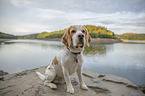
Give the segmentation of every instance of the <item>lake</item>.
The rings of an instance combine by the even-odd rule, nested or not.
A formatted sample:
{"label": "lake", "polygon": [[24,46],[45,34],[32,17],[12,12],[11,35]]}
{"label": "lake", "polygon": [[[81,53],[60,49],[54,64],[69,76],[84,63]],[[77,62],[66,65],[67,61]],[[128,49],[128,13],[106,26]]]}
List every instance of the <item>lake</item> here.
{"label": "lake", "polygon": [[[83,65],[83,69],[88,70],[102,74],[111,74],[126,78],[128,79],[137,85],[145,85],[145,42],[138,43],[132,42],[121,42],[123,43],[103,44],[91,43],[89,48],[87,47],[85,48],[84,55],[85,60]],[[11,40],[0,44],[0,69],[9,73],[15,73],[30,69],[38,68],[39,67],[48,65],[54,57],[64,46],[60,41],[54,41],[34,40]]]}

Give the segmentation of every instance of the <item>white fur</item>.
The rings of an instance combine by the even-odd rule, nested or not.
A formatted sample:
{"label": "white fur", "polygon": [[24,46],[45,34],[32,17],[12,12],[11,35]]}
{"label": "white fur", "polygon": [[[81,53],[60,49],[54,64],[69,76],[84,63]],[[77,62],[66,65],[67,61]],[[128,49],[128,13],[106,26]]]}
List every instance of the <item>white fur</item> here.
{"label": "white fur", "polygon": [[44,81],[45,80],[45,76],[40,73],[41,72],[36,72],[36,73],[39,77],[40,79]]}
{"label": "white fur", "polygon": [[[51,83],[52,81],[56,83],[59,83],[64,81],[65,80],[67,87],[67,92],[72,93],[74,93],[74,89],[71,83],[71,81],[69,75],[71,75],[76,72],[77,72],[77,73],[79,80],[81,88],[85,90],[89,90],[88,89],[83,80],[82,75],[82,67],[81,69],[84,59],[83,61],[83,56],[82,52],[84,49],[84,45],[81,49],[80,47],[78,48],[74,48],[73,46],[76,46],[79,41],[78,36],[78,34],[82,34],[81,30],[82,30],[83,27],[79,26],[74,26],[77,28],[77,32],[73,35],[72,40],[73,44],[74,45],[70,47],[70,51],[67,49],[66,48],[61,51],[57,54],[56,58],[58,62],[58,64],[53,64],[53,61],[47,68],[45,74],[45,76],[38,72],[35,73],[38,75],[44,82],[45,80],[44,85],[49,86],[51,88],[57,88],[57,86],[53,83]],[[81,54],[78,54],[76,55],[71,52],[81,52]],[[84,38],[84,44],[85,42],[85,36]],[[78,62],[76,62],[76,59],[78,59]],[[48,68],[52,67],[51,68],[51,69]]]}

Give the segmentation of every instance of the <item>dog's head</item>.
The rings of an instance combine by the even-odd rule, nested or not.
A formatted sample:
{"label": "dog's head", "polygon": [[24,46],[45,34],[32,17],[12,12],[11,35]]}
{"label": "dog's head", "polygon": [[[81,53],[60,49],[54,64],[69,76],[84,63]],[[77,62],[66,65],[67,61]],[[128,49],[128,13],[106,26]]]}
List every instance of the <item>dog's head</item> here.
{"label": "dog's head", "polygon": [[70,48],[71,47],[75,48],[76,49],[80,49],[84,47],[86,45],[88,48],[89,46],[89,44],[91,41],[92,40],[91,37],[88,32],[86,27],[84,26],[78,25],[76,26],[70,26],[65,32],[62,38],[62,41],[65,45],[66,46]]}

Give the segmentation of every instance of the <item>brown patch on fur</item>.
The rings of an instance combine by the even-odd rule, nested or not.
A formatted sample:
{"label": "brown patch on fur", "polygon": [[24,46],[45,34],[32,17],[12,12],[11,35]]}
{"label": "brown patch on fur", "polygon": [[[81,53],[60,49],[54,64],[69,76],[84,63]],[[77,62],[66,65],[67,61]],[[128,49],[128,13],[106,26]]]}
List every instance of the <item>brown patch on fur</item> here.
{"label": "brown patch on fur", "polygon": [[53,64],[55,65],[59,64],[58,63],[56,56],[55,57],[52,61]]}
{"label": "brown patch on fur", "polygon": [[88,31],[86,27],[84,27],[85,35],[86,42],[86,46],[89,47],[89,44],[92,40],[91,36],[90,36]]}
{"label": "brown patch on fur", "polygon": [[53,69],[51,66],[47,69],[51,69],[49,70]]}
{"label": "brown patch on fur", "polygon": [[[70,29],[70,37],[72,38],[74,34],[77,32],[77,28],[75,26],[71,26]],[[73,29],[75,32],[75,33],[72,33]]]}

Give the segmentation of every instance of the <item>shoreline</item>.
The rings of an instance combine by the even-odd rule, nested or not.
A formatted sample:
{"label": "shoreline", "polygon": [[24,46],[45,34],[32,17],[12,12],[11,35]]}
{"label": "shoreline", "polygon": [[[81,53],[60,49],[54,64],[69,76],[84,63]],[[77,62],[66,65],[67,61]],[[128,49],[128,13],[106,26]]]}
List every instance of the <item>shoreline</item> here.
{"label": "shoreline", "polygon": [[[73,86],[75,90],[75,93],[72,95],[79,96],[96,96],[96,94],[99,96],[140,96],[144,96],[145,93],[142,92],[144,87],[138,87],[133,83],[127,79],[110,74],[100,74],[89,71],[84,70],[83,73],[84,82],[85,82],[89,89],[86,91],[80,89],[79,82],[77,77],[76,74],[72,75],[71,77],[71,81]],[[13,74],[3,75],[3,77],[4,79],[0,81],[0,95],[3,96],[3,95],[8,96],[15,96],[19,95],[24,96],[34,96],[32,95],[39,96],[62,96],[71,96],[71,94],[67,93],[66,90],[66,84],[57,84],[58,88],[55,90],[53,90],[48,87],[43,85],[43,81],[41,81],[35,73],[37,71],[41,72],[43,75],[47,66],[43,66],[43,67],[27,70],[17,73]]]}
{"label": "shoreline", "polygon": [[17,39],[0,39],[0,41],[4,41],[13,40],[19,40]]}
{"label": "shoreline", "polygon": [[[115,43],[124,42],[122,40],[118,39],[104,38],[92,38],[92,42],[99,43]],[[0,42],[3,42],[11,40],[38,40],[51,41],[61,41],[61,38],[50,38],[48,39],[0,39]]]}
{"label": "shoreline", "polygon": [[129,40],[125,39],[121,39],[119,40],[126,41],[145,41],[145,40]]}
{"label": "shoreline", "polygon": [[17,39],[0,39],[0,44],[4,43],[5,41],[14,40],[19,40]]}
{"label": "shoreline", "polygon": [[[138,41],[144,42],[145,40],[130,40],[122,39],[118,39],[104,38],[92,38],[92,43],[114,43],[127,42],[132,42],[130,41],[137,42],[135,41],[140,42]],[[61,41],[61,38],[49,38],[47,39],[0,39],[0,44],[6,41],[13,40],[38,40],[51,41]]]}

